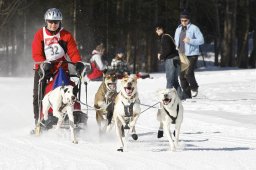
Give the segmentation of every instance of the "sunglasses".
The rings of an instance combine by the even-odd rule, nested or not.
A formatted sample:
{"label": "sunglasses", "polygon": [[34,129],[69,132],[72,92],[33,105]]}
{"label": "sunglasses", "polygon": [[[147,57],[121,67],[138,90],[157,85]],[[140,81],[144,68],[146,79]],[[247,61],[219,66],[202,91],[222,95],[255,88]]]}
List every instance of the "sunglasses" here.
{"label": "sunglasses", "polygon": [[59,24],[61,22],[58,20],[48,20],[47,22],[51,24],[55,23],[53,24]]}
{"label": "sunglasses", "polygon": [[187,22],[188,20],[186,18],[185,20],[181,20],[181,22]]}

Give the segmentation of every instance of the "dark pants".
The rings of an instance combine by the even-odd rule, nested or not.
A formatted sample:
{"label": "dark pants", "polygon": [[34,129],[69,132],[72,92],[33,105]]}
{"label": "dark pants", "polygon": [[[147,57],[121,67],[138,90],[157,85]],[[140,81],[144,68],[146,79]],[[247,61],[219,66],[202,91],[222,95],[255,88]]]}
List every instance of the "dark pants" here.
{"label": "dark pants", "polygon": [[197,54],[196,56],[188,56],[188,58],[190,62],[188,69],[180,73],[180,78],[181,86],[183,90],[183,98],[191,98],[191,90],[197,90],[198,88],[199,87],[195,78],[194,70],[195,70],[198,58]]}
{"label": "dark pants", "polygon": [[40,78],[40,77],[37,70],[35,70],[34,75],[34,81],[33,96],[33,105],[34,115],[34,119],[37,121],[39,117],[39,99],[40,99],[41,102],[42,100],[42,99],[46,85],[46,81],[44,78],[41,83],[42,87],[41,90],[42,88],[42,92],[40,96],[40,97],[37,95],[39,94],[38,87],[39,82]]}

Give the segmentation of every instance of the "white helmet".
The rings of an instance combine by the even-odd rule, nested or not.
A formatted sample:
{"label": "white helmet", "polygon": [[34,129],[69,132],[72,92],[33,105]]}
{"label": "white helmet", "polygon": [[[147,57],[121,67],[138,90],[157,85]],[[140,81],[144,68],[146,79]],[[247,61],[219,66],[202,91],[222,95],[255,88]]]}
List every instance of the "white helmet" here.
{"label": "white helmet", "polygon": [[51,8],[47,10],[44,16],[45,21],[50,20],[60,20],[61,22],[62,18],[62,14],[59,9],[55,8]]}

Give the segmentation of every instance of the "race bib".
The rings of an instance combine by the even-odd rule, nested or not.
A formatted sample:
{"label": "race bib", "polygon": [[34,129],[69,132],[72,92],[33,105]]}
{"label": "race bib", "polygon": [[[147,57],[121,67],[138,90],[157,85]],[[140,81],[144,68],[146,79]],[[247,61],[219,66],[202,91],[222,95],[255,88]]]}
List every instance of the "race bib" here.
{"label": "race bib", "polygon": [[44,51],[46,58],[46,60],[51,61],[52,61],[56,60],[64,56],[65,54],[64,50],[60,45],[58,42],[60,38],[60,31],[58,34],[50,36],[46,34],[45,27],[43,28],[44,40]]}

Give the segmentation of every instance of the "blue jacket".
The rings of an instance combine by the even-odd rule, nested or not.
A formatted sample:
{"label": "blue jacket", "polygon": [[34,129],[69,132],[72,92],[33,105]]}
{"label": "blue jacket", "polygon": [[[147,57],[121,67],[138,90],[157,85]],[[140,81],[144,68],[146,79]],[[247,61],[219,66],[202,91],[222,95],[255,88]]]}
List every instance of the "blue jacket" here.
{"label": "blue jacket", "polygon": [[[205,44],[204,43],[204,39],[202,34],[199,28],[193,24],[189,23],[187,26],[186,35],[190,40],[190,42],[189,43],[185,43],[185,55],[188,56],[198,55],[200,54],[199,49],[199,45]],[[179,39],[182,27],[182,25],[179,25],[175,32],[175,43],[178,48],[179,45]]]}

